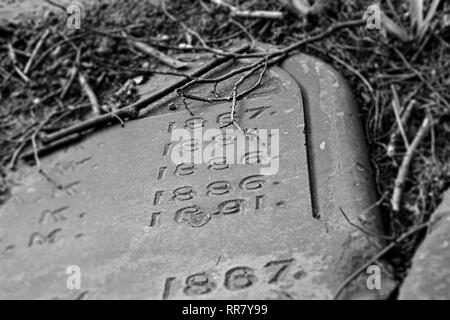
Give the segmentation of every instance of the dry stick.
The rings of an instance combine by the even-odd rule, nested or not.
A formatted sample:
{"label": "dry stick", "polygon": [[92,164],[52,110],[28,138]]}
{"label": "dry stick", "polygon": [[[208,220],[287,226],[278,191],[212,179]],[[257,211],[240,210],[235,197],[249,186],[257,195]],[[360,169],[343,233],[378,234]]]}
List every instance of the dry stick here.
{"label": "dry stick", "polygon": [[67,12],[66,9],[67,11],[66,7],[65,7],[62,5],[51,0],[43,0],[46,2],[51,5],[56,7],[60,9],[66,13]]}
{"label": "dry stick", "polygon": [[33,133],[31,137],[32,146],[35,163],[38,169],[39,173],[43,174],[46,178],[48,177],[42,169],[38,154],[38,149],[36,141],[36,137],[37,137],[39,133],[46,124],[53,116],[55,113],[55,111],[53,111],[40,123]]}
{"label": "dry stick", "polygon": [[17,54],[29,59],[31,55],[31,54],[25,51],[15,48],[14,50],[16,54]]}
{"label": "dry stick", "polygon": [[235,7],[223,0],[212,0],[210,1],[216,4],[216,5],[225,7],[231,10],[231,9],[235,9]]}
{"label": "dry stick", "polygon": [[293,44],[286,48],[274,53],[278,55],[285,53],[289,53],[298,49],[306,44],[316,42],[323,39],[327,37],[335,32],[345,28],[361,26],[365,25],[366,21],[363,19],[359,20],[354,20],[346,21],[335,24],[331,26],[326,30],[320,33],[310,37],[301,40]]}
{"label": "dry stick", "polygon": [[[137,118],[139,110],[145,107],[149,104],[180,88],[189,83],[194,84],[187,77],[164,89],[160,90],[151,96],[122,109],[113,114],[108,114],[85,121],[74,125],[70,127],[42,138],[46,144],[72,134],[81,133],[86,130],[92,129],[110,122],[115,119],[114,115],[121,117]],[[284,49],[276,51],[270,54],[249,54],[245,57],[267,57],[267,59],[278,58],[269,62],[269,64],[274,61],[279,61],[287,55],[307,44],[313,42],[318,41],[339,30],[354,26],[360,26],[366,24],[365,20],[355,20],[336,24],[330,27],[324,32],[300,41]],[[190,77],[199,77],[219,65],[231,59],[233,55],[223,55],[201,68],[197,71],[190,75]],[[251,69],[257,65],[264,63],[263,58],[257,62],[251,65],[240,68],[225,75],[226,79],[234,75]],[[231,54],[239,54],[248,50],[249,46],[247,45],[242,48],[235,51]],[[242,92],[237,98],[246,94],[250,91]],[[210,78],[207,82],[211,82]],[[207,102],[213,102],[209,100]],[[201,83],[202,81],[196,82]]]}
{"label": "dry stick", "polygon": [[283,19],[284,16],[282,12],[278,11],[273,11],[257,10],[253,11],[247,10],[241,10],[237,9],[235,10],[231,10],[231,16],[236,17],[254,19],[270,19],[279,20]]}
{"label": "dry stick", "polygon": [[31,81],[19,68],[17,65],[14,65],[14,68],[17,74],[21,77],[23,81],[27,83]]}
{"label": "dry stick", "polygon": [[396,120],[398,126],[398,130],[399,130],[403,140],[406,148],[408,149],[410,145],[404,129],[400,114],[400,101],[396,90],[394,85],[391,85],[391,89],[393,94],[393,97],[392,104]]}
{"label": "dry stick", "polygon": [[[210,83],[216,83],[221,82],[243,72],[250,70],[255,67],[261,64],[261,60],[255,63],[236,69],[222,76],[216,77],[218,78],[198,79],[193,79],[178,89],[179,93],[185,90],[190,86],[195,85],[193,84]],[[200,100],[203,101],[212,103],[214,101],[210,100]],[[227,100],[222,100],[225,101],[229,101]]]}
{"label": "dry stick", "polygon": [[[39,156],[43,154],[51,152],[69,144],[79,140],[80,137],[76,136],[70,136],[53,143],[38,148],[36,141],[36,137],[38,136],[40,132],[56,113],[57,112],[52,112],[44,121],[40,123],[37,129],[36,128],[31,137],[29,137],[23,141],[25,146],[29,138],[31,138],[32,145],[32,149],[28,151],[21,155],[21,158],[24,159],[34,158],[37,165],[38,165],[39,171],[47,180],[53,184],[58,187],[59,185],[44,172],[40,167]],[[10,162],[13,164],[12,169],[14,167],[16,160],[18,156],[21,152],[23,148],[22,146],[15,156],[14,162]]]}
{"label": "dry stick", "polygon": [[[235,70],[223,76],[217,78],[211,79],[199,79],[189,82],[177,91],[181,92],[188,86],[195,84],[204,83],[213,83],[217,86],[217,83],[225,80],[237,74],[250,70],[256,70],[262,67],[265,63],[268,58],[264,59],[261,59],[254,63]],[[227,102],[232,101],[232,95],[226,97],[206,98],[199,96],[187,94],[183,92],[184,97],[194,100],[199,101],[211,103],[220,102]],[[246,95],[255,89],[258,84],[259,86],[260,80],[257,83],[247,90],[237,94],[236,98],[239,99]],[[284,56],[279,56],[267,62],[267,66],[273,65],[284,59],[286,55],[282,55]]]}
{"label": "dry stick", "polygon": [[254,37],[242,24],[235,20],[231,18],[230,19],[230,23],[234,24],[235,25],[239,28],[241,29],[241,31],[245,33],[251,42],[251,44],[252,48],[253,48],[256,42],[256,39]]}
{"label": "dry stick", "polygon": [[229,4],[222,0],[212,0],[212,2],[220,6],[226,7],[230,10],[231,16],[239,17],[244,18],[259,19],[257,18],[270,19],[276,19],[278,20],[283,18],[284,16],[282,12],[278,11],[257,10],[253,11],[249,10],[241,10],[238,8]]}
{"label": "dry stick", "polygon": [[[362,26],[366,24],[366,20],[362,19],[360,20],[353,20],[337,23],[327,28],[325,31],[301,40],[292,44],[286,48],[274,51],[269,54],[269,59],[283,55],[289,54],[310,43],[316,42],[321,40],[334,33],[342,29],[353,27]],[[265,58],[268,53],[252,53],[240,55],[240,58]]]}
{"label": "dry stick", "polygon": [[[150,41],[146,38],[146,42],[149,42],[152,46],[165,49],[172,50],[187,52],[200,51],[205,52],[209,52],[221,56],[227,56],[235,58],[245,58],[249,57],[246,54],[242,55],[236,53],[228,52],[221,50],[212,48],[208,46],[204,47],[203,46],[199,46],[181,47],[163,44],[159,43],[155,41]],[[133,41],[142,42],[142,39],[129,36],[118,35],[112,34],[101,30],[86,28],[94,33],[106,36],[113,38],[118,39],[129,41]]]}
{"label": "dry stick", "polygon": [[[237,101],[237,90],[240,84],[242,84],[244,80],[254,73],[258,68],[259,70],[259,66],[252,69],[247,73],[245,74],[234,84],[232,94],[232,104],[230,113],[230,117],[231,121],[234,125],[239,130],[245,134],[247,130],[242,129],[235,118]],[[257,83],[259,86],[259,84],[262,80],[263,76],[266,72],[268,63],[268,59],[266,59],[265,63],[264,68],[260,74],[259,78],[258,78]]]}
{"label": "dry stick", "polygon": [[[212,83],[216,84],[230,78],[238,74],[254,69],[256,70],[264,64],[266,60],[268,60],[270,55],[265,54],[264,59],[261,59],[252,64],[247,65],[237,69],[233,70],[226,74],[215,78],[208,78],[194,79],[183,86],[176,91],[182,92],[190,86],[195,84],[208,83]],[[231,101],[231,97],[226,97],[213,99],[190,95],[183,93],[187,97],[193,100],[195,100],[212,103],[215,102],[222,102]],[[287,55],[283,55],[268,61],[268,65],[272,65],[277,63],[283,59]],[[241,95],[236,96],[239,98]]]}
{"label": "dry stick", "polygon": [[140,42],[132,42],[135,47],[139,50],[159,60],[163,63],[172,68],[176,69],[180,69],[184,68],[189,65],[188,64],[188,63],[180,61],[167,55],[144,43]]}
{"label": "dry stick", "polygon": [[30,72],[31,72],[39,66],[47,57],[53,51],[60,46],[64,45],[64,44],[72,42],[71,46],[72,45],[74,40],[85,37],[87,33],[88,32],[82,32],[70,37],[65,36],[62,32],[58,32],[63,38],[64,39],[60,41],[53,45],[52,45],[42,53],[38,60],[33,65],[30,70]]}
{"label": "dry stick", "polygon": [[85,102],[74,106],[70,106],[59,112],[58,117],[54,118],[51,124],[47,124],[43,129],[47,132],[50,131],[54,132],[63,128],[61,127],[55,128],[51,125],[57,123],[72,113],[78,111],[85,109],[91,109],[91,105],[89,102]]}
{"label": "dry stick", "polygon": [[313,48],[324,54],[326,54],[339,63],[345,67],[350,71],[356,75],[364,84],[368,89],[371,94],[375,91],[369,82],[360,72],[338,57],[330,53],[327,53],[320,49],[314,46],[310,46]]}
{"label": "dry stick", "polygon": [[[351,27],[362,26],[366,24],[366,20],[362,19],[360,20],[354,20],[338,23],[331,26],[326,30],[320,33],[297,42],[283,49],[277,50],[269,54],[269,59],[279,56],[291,53],[299,49],[309,43],[317,42],[339,30]],[[265,58],[268,53],[248,53],[242,54],[234,52],[228,52],[221,50],[212,48],[207,46],[203,47],[194,46],[192,47],[178,47],[155,43],[150,43],[157,47],[181,51],[204,51],[212,53],[219,56],[225,56],[238,59],[259,58]],[[128,40],[142,41],[142,39],[117,35],[109,34],[99,30],[90,29],[91,32],[119,39]],[[250,70],[253,66],[252,66],[245,70]]]}
{"label": "dry stick", "polygon": [[284,49],[276,51],[269,56],[271,57],[278,56],[283,54],[290,53],[309,43],[316,42],[320,40],[341,29],[352,27],[365,25],[366,21],[363,19],[359,20],[354,20],[342,22],[331,26],[326,30],[318,34],[299,41],[291,45]]}
{"label": "dry stick", "polygon": [[96,95],[90,86],[87,80],[81,71],[78,71],[78,80],[81,87],[85,93],[88,97],[91,104],[93,113],[97,115],[101,114],[101,108]]}
{"label": "dry stick", "polygon": [[[269,65],[274,61],[278,61],[281,59],[275,60],[270,59],[283,57],[297,50],[307,44],[318,41],[341,29],[342,29],[354,26],[360,26],[365,24],[365,20],[353,20],[350,21],[339,23],[332,26],[323,32],[297,42],[284,49],[275,51],[269,54],[263,53],[245,54],[247,58],[261,57],[263,58],[254,63],[235,70],[221,77],[214,79],[200,79],[186,83],[186,85],[179,89],[180,91],[184,90],[191,85],[201,83],[210,83],[219,82],[229,78],[237,74],[250,70],[255,67],[263,64],[266,58],[269,59]],[[219,99],[207,99],[199,97],[194,98],[199,101],[209,102],[222,101],[229,101],[225,98]],[[191,99],[194,97],[190,95]],[[184,94],[187,98],[188,95]]]}
{"label": "dry stick", "polygon": [[[81,64],[81,49],[75,45],[72,41],[68,39],[64,34],[60,33],[63,38],[67,40],[69,44],[73,47],[76,52],[76,56],[74,65],[75,66],[71,67],[76,69],[71,73],[75,75],[78,74],[78,81],[81,88],[88,97],[91,105],[92,111],[95,115],[99,115],[101,112],[101,107],[96,95],[82,71],[79,69]],[[71,84],[69,79],[68,85]],[[68,86],[67,87],[68,90]]]}
{"label": "dry stick", "polygon": [[10,73],[2,67],[0,67],[0,73],[3,79],[5,79],[9,77],[10,77]]}
{"label": "dry stick", "polygon": [[[150,46],[145,43],[137,41],[130,40],[129,43],[130,43],[136,48],[142,52],[155,58],[159,60],[163,63],[172,68],[176,69],[180,69],[184,68],[188,66],[189,65],[185,62],[180,61],[165,54]],[[123,34],[124,37],[127,34]]]}
{"label": "dry stick", "polygon": [[69,70],[69,78],[62,92],[61,91],[60,99],[63,101],[67,93],[74,81],[76,77],[77,73],[77,68],[75,67],[71,67]]}
{"label": "dry stick", "polygon": [[187,78],[190,80],[196,79],[187,74],[179,72],[167,71],[160,71],[160,70],[145,68],[147,69],[138,68],[134,68],[119,66],[114,65],[100,62],[95,62],[99,65],[105,69],[113,73],[119,74],[126,73],[131,74],[129,77],[133,78],[139,76],[151,76],[155,74],[166,75],[170,75]]}
{"label": "dry stick", "polygon": [[[72,134],[81,133],[84,131],[104,125],[116,119],[117,116],[121,118],[137,118],[140,110],[146,107],[150,104],[160,99],[175,90],[181,87],[185,84],[190,81],[189,78],[184,78],[169,86],[156,92],[152,95],[146,98],[136,102],[116,112],[96,117],[74,125],[70,127],[49,135],[41,137],[46,144],[57,140]],[[220,57],[208,63],[190,75],[193,78],[199,77],[203,75],[218,66],[226,62],[232,58],[228,57]],[[250,46],[245,45],[235,50],[236,53],[245,52]]]}
{"label": "dry stick", "polygon": [[407,151],[400,167],[398,173],[397,177],[395,181],[395,186],[391,202],[394,212],[399,212],[400,208],[401,198],[405,181],[408,173],[410,164],[413,158],[415,151],[425,137],[431,128],[432,120],[426,115],[416,136]]}
{"label": "dry stick", "polygon": [[[345,212],[342,207],[339,207],[340,211],[343,216],[347,222],[349,224],[355,228],[368,235],[374,238],[378,238],[386,240],[394,240],[394,236],[392,236],[382,235],[371,231],[366,228],[351,221],[350,219]],[[379,205],[384,199],[384,195],[382,198],[363,212],[362,215],[371,210],[375,207]]]}
{"label": "dry stick", "polygon": [[[161,0],[161,5],[164,12],[167,17],[174,22],[179,23],[182,27],[185,30],[190,34],[191,34],[197,38],[201,45],[202,46],[198,49],[213,53],[217,55],[230,56],[232,56],[236,58],[240,55],[227,52],[226,52],[222,50],[209,47],[206,43],[206,41],[195,31],[188,27],[188,26],[168,12],[166,5],[166,0]],[[248,56],[246,55],[242,55],[241,58],[246,57]],[[180,49],[178,48],[174,48],[178,50]],[[252,46],[253,48],[253,44],[252,42]]]}
{"label": "dry stick", "polygon": [[15,168],[17,160],[19,157],[19,156],[26,145],[27,145],[29,137],[24,137],[22,141],[21,141],[19,145],[14,152],[7,166],[7,171],[9,171]]}
{"label": "dry stick", "polygon": [[[283,49],[277,50],[269,54],[269,59],[291,53],[299,49],[307,44],[319,41],[336,32],[342,29],[353,27],[362,26],[366,24],[366,20],[362,19],[360,20],[352,20],[338,23],[331,26],[326,30],[320,33],[301,40]],[[235,54],[234,57],[237,58],[265,58],[267,55],[267,53],[251,53],[249,54],[243,54],[239,55]],[[219,55],[224,55],[226,56],[231,54],[224,52],[218,52],[210,51]],[[206,47],[202,49],[209,51]],[[250,70],[253,66],[249,68],[245,70]],[[213,50],[215,49],[209,48]]]}
{"label": "dry stick", "polygon": [[446,107],[450,109],[450,102],[446,99],[433,87],[431,82],[424,78],[422,74],[415,68],[411,65],[411,64],[400,51],[396,48],[394,48],[394,50],[408,69],[410,69],[422,82],[427,88],[438,96],[440,100],[444,103]]}
{"label": "dry stick", "polygon": [[[41,156],[60,149],[72,143],[79,142],[81,138],[80,136],[73,136],[73,135],[61,139],[57,141],[44,145],[38,148],[37,152],[39,156]],[[26,159],[30,159],[34,157],[34,150],[33,150],[25,152],[22,156],[21,154],[21,158]]]}
{"label": "dry stick", "polygon": [[16,57],[15,50],[12,45],[11,42],[8,42],[7,47],[8,45],[8,54],[13,64],[14,69],[19,76],[23,81],[27,83],[31,81],[30,80],[20,69],[18,65],[18,62]]}
{"label": "dry stick", "polygon": [[8,53],[10,60],[14,63],[12,64],[17,65],[18,61],[17,63],[17,58],[16,56],[14,47],[13,47],[11,42],[8,42],[7,46],[8,48]]}
{"label": "dry stick", "polygon": [[36,133],[34,133],[31,137],[32,144],[34,157],[37,168],[38,166],[39,172],[41,169],[41,165],[38,154],[38,149],[36,141]]}
{"label": "dry stick", "polygon": [[[272,60],[266,64],[264,64],[265,68],[264,68],[263,72],[261,72],[258,79],[251,87],[236,95],[236,100],[239,100],[241,98],[246,96],[254,90],[259,86],[262,80],[262,78],[268,66],[274,64],[278,63],[280,61],[285,58],[285,56],[281,56]],[[227,102],[232,101],[233,97],[233,95],[228,96],[230,97],[221,97],[213,99],[209,99],[205,102],[211,102],[209,103],[218,102]],[[202,98],[197,96],[188,95],[184,94],[185,96],[190,98],[194,100],[199,100],[200,102]],[[255,65],[254,72],[258,69],[263,66],[260,64],[256,66]],[[227,125],[223,127],[226,127],[230,125],[234,123],[232,122],[231,122]]]}
{"label": "dry stick", "polygon": [[184,23],[168,12],[166,5],[166,0],[161,0],[161,7],[165,15],[171,20],[176,23],[179,23],[185,31],[197,38],[200,43],[203,47],[208,47],[207,45],[201,36],[195,31],[190,28]]}
{"label": "dry stick", "polygon": [[[399,130],[397,125],[397,128],[392,132],[387,148],[387,153],[389,157],[391,157],[395,156],[396,152],[396,146],[397,138],[399,134]],[[413,100],[410,101],[402,114],[401,119],[401,123],[404,127],[405,126],[409,120],[412,111],[417,101],[413,99]]]}
{"label": "dry stick", "polygon": [[33,61],[43,45],[45,40],[48,36],[50,34],[50,30],[48,28],[43,34],[39,40],[32,53],[24,69],[24,74],[28,75],[28,74],[30,71]]}
{"label": "dry stick", "polygon": [[346,278],[336,292],[333,299],[337,300],[348,285],[362,273],[371,265],[381,258],[398,244],[402,242],[411,236],[425,228],[429,226],[429,222],[415,227],[411,230],[406,232],[394,241],[388,245],[380,251],[373,257],[363,265],[355,271],[348,277]]}

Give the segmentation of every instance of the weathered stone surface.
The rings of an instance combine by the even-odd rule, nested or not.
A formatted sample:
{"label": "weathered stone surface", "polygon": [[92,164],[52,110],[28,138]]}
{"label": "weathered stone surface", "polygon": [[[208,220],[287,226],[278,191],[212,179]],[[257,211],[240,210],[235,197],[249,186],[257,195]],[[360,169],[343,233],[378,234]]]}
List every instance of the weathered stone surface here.
{"label": "weathered stone surface", "polygon": [[[377,202],[377,197],[364,133],[355,101],[352,93],[347,83],[337,71],[319,59],[299,53],[295,57],[287,59],[281,67],[295,78],[301,88],[305,112],[306,132],[308,148],[310,183],[314,212],[324,223],[331,232],[337,230],[350,232],[340,213],[340,207],[354,220],[377,232],[382,232],[378,209],[372,205]],[[366,239],[364,235],[358,232],[352,232],[347,241],[348,246],[341,249],[341,260],[347,262],[341,264],[340,271],[343,277],[349,275],[369,256],[373,254],[373,248],[368,242],[378,241],[374,239]],[[367,274],[365,272],[345,290],[340,298],[375,298],[386,297],[393,289],[395,285],[387,274],[383,274],[381,291],[368,291],[366,287]]]}
{"label": "weathered stone surface", "polygon": [[[181,109],[128,123],[125,128],[109,128],[91,136],[81,143],[42,159],[43,166],[51,181],[30,169],[21,171],[11,200],[0,209],[0,298],[125,298],[170,299],[176,298],[247,299],[281,298],[310,299],[330,298],[342,281],[372,253],[372,246],[362,234],[346,223],[338,211],[342,206],[353,220],[374,202],[373,184],[368,171],[369,166],[352,99],[345,84],[335,71],[318,61],[305,55],[288,60],[283,66],[293,77],[279,68],[272,68],[263,88],[238,104],[239,123],[246,128],[279,129],[279,171],[273,175],[261,175],[264,163],[254,163],[255,156],[244,156],[240,163],[222,166],[209,163],[176,165],[171,159],[171,133],[178,128],[219,128],[229,120],[229,104],[206,105],[197,103],[190,106],[194,116]],[[363,295],[374,298],[385,293],[366,290],[364,274],[345,291],[344,297]],[[81,291],[67,290],[67,266],[80,266],[82,278]],[[375,231],[378,227],[378,212],[374,210],[361,217]],[[239,131],[227,137],[225,144],[245,137]]]}
{"label": "weathered stone surface", "polygon": [[415,254],[412,264],[412,267],[400,290],[399,299],[404,300],[450,300],[450,201],[450,192],[447,192],[442,203],[432,217],[432,225],[427,236]]}

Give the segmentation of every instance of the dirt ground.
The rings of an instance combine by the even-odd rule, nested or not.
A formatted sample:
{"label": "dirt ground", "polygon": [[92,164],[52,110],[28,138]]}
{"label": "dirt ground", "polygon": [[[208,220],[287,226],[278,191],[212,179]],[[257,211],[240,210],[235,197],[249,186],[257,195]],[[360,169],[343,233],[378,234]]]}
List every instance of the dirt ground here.
{"label": "dirt ground", "polygon": [[[301,14],[286,1],[228,1],[243,10],[281,11],[284,19],[248,18],[233,16],[229,8],[207,0],[167,1],[165,11],[153,1],[87,1],[80,31],[64,29],[66,16],[62,10],[47,3],[28,0],[18,1],[1,0],[0,5],[0,174],[0,202],[8,197],[8,174],[18,166],[28,162],[20,157],[26,150],[40,145],[40,133],[52,133],[92,117],[90,101],[78,84],[67,85],[74,67],[82,69],[101,105],[123,107],[138,98],[132,95],[118,97],[113,95],[132,77],[138,75],[151,76],[152,71],[161,67],[160,60],[137,53],[127,45],[127,40],[136,39],[151,44],[171,57],[180,52],[225,50],[233,40],[260,41],[275,45],[280,49],[300,43],[296,50],[320,57],[342,72],[352,85],[364,121],[380,199],[378,206],[382,211],[389,234],[393,240],[411,229],[427,222],[431,213],[439,205],[443,193],[450,185],[450,4],[441,0],[422,35],[414,21],[407,1],[388,2],[381,7],[392,23],[383,26],[381,30],[367,30],[364,23],[332,28],[353,21],[361,21],[371,1],[341,0],[333,1],[333,5],[317,5],[306,14]],[[425,231],[415,234],[395,247],[386,256],[394,267],[397,279],[401,282],[408,270],[413,253],[425,235]],[[18,73],[24,69],[44,33],[46,35],[28,73],[22,76]],[[327,30],[332,30],[315,41],[310,39]],[[10,46],[16,53],[15,62],[11,60]],[[427,9],[432,1],[425,1]],[[130,61],[130,52],[135,58]]]}

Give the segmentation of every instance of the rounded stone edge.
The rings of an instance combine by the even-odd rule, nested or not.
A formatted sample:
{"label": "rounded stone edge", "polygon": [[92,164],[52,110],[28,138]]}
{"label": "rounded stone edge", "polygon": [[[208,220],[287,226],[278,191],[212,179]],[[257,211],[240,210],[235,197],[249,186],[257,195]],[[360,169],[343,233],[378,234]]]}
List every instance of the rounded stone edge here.
{"label": "rounded stone edge", "polygon": [[[364,227],[377,234],[383,234],[383,226],[379,210],[374,205],[378,200],[365,137],[354,96],[347,82],[336,70],[319,59],[303,54],[299,54],[285,60],[281,65],[297,82],[302,90],[305,113],[307,147],[312,191],[315,195],[316,216],[327,225],[330,231],[346,232],[348,236],[341,247],[341,254],[336,270],[339,279],[344,280],[374,255],[384,243],[381,239],[371,237],[349,225],[340,212],[341,207],[353,222],[362,222]],[[366,282],[369,274],[362,272],[338,297],[346,299],[386,299],[396,286],[390,275],[383,270],[389,270],[389,265],[383,264],[382,273],[382,290],[368,290]]]}

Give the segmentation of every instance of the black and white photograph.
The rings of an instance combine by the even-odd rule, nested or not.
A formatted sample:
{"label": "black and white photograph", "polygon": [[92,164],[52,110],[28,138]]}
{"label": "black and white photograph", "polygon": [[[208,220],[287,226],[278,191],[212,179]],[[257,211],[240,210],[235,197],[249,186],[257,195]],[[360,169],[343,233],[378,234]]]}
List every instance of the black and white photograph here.
{"label": "black and white photograph", "polygon": [[0,0],[0,300],[150,300],[177,318],[275,318],[287,306],[299,308],[301,301],[362,300],[450,300],[450,0]]}

